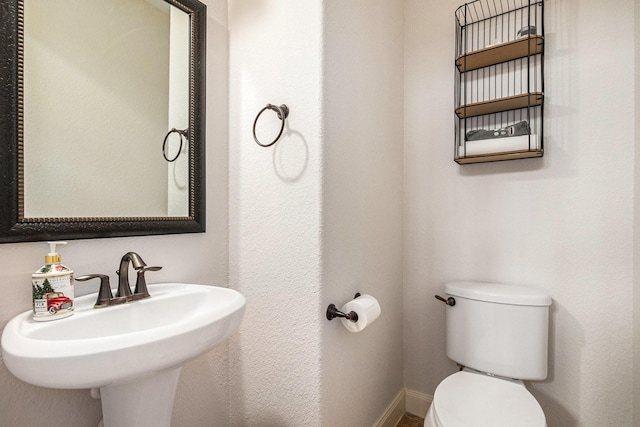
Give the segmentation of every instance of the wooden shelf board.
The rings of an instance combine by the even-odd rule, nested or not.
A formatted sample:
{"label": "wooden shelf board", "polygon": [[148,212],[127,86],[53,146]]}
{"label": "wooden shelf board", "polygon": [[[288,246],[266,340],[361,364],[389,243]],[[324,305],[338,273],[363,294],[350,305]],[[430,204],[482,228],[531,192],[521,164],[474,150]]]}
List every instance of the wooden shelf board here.
{"label": "wooden shelf board", "polygon": [[468,164],[490,162],[519,159],[542,157],[543,155],[543,150],[537,150],[533,151],[523,151],[503,153],[485,154],[485,155],[461,157],[454,159],[459,164]]}
{"label": "wooden shelf board", "polygon": [[534,36],[521,38],[475,51],[459,56],[455,62],[457,67],[460,72],[465,72],[497,64],[504,62],[542,53],[544,41],[543,36],[535,35]]}
{"label": "wooden shelf board", "polygon": [[456,108],[455,112],[459,119],[513,110],[533,106],[542,105],[544,96],[542,92],[532,92],[528,94],[521,94],[513,96],[464,105]]}

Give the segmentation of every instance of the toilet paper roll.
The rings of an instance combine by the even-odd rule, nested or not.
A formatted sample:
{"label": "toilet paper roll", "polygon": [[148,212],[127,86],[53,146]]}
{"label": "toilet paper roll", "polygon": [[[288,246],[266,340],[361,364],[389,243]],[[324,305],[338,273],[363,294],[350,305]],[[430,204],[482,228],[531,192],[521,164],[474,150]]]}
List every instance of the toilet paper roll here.
{"label": "toilet paper roll", "polygon": [[346,303],[341,309],[341,312],[348,313],[352,311],[356,312],[358,316],[357,323],[343,318],[341,320],[346,329],[354,333],[362,330],[375,321],[381,315],[381,308],[376,298],[370,295],[363,295]]}

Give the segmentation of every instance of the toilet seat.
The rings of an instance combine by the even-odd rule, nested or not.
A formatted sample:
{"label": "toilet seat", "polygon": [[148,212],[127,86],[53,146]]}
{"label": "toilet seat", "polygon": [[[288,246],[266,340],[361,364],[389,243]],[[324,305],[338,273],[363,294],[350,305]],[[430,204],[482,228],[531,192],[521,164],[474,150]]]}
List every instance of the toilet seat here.
{"label": "toilet seat", "polygon": [[520,381],[514,381],[492,377],[484,374],[461,371],[451,375],[441,382],[437,388],[434,397],[431,410],[436,425],[444,427],[546,427],[546,422],[544,414],[539,404]]}

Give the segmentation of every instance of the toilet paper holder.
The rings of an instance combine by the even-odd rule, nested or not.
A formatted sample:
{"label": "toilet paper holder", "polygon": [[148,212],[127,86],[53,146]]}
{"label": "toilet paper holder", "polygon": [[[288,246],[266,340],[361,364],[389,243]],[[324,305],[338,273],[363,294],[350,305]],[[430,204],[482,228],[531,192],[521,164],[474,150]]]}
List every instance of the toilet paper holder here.
{"label": "toilet paper holder", "polygon": [[[350,321],[354,323],[358,321],[358,316],[356,312],[352,311],[348,313],[345,313],[337,309],[336,304],[331,304],[327,307],[326,314],[326,318],[330,321],[337,317],[345,318]],[[360,293],[356,293],[353,299],[360,297],[361,295]]]}

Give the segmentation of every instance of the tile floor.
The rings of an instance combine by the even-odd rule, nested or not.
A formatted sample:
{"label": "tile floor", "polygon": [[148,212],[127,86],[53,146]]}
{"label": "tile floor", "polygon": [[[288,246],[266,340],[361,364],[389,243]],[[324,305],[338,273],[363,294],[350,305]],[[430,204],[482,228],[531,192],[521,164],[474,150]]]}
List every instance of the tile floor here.
{"label": "tile floor", "polygon": [[424,423],[424,419],[414,415],[406,413],[397,425],[396,427],[423,427]]}

